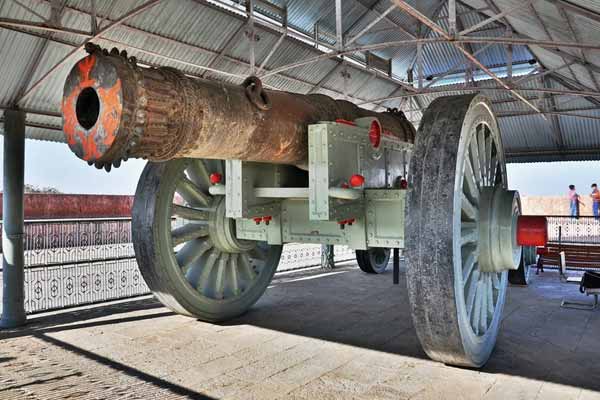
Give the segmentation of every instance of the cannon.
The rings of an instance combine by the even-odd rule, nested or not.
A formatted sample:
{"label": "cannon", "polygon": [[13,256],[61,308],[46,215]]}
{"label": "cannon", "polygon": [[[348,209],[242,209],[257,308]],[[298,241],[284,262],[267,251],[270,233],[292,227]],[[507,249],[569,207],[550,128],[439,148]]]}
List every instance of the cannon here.
{"label": "cannon", "polygon": [[479,95],[454,96],[435,99],[424,114],[418,133],[400,111],[390,110],[380,113],[362,109],[349,102],[318,95],[306,95],[267,90],[256,77],[250,77],[241,85],[191,78],[172,68],[145,68],[116,48],[109,52],[91,44],[87,46],[89,55],[78,62],[67,77],[62,104],[64,132],[70,149],[89,164],[109,170],[130,157],[149,159],[136,189],[132,220],[132,237],[141,274],[158,299],[175,312],[208,321],[223,321],[244,313],[263,295],[277,268],[283,243],[294,242],[345,245],[355,250],[360,269],[370,273],[382,273],[388,264],[391,248],[405,252],[407,286],[414,325],[423,348],[432,359],[455,365],[478,367],[486,362],[495,346],[509,279],[523,281],[522,246],[544,245],[545,223],[534,217],[522,217],[518,192],[508,190],[502,140],[488,99]]}

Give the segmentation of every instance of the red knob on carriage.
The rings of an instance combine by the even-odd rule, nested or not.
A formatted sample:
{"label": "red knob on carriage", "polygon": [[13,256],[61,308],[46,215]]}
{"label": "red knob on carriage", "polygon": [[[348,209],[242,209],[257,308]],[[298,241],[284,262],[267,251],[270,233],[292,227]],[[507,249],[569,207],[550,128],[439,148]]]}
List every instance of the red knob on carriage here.
{"label": "red knob on carriage", "polygon": [[214,185],[222,182],[222,175],[219,173],[211,173],[209,177],[210,182]]}
{"label": "red knob on carriage", "polygon": [[365,180],[364,176],[357,174],[355,174],[351,176],[349,180],[350,186],[354,187],[358,187],[363,185],[365,181]]}

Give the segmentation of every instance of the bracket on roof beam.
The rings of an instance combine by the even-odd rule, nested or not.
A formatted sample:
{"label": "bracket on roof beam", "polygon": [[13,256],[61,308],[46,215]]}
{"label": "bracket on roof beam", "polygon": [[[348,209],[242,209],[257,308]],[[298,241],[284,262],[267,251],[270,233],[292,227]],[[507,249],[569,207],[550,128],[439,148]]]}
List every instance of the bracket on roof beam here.
{"label": "bracket on roof beam", "polygon": [[392,76],[392,64],[391,59],[387,59],[380,57],[369,51],[365,51],[365,56],[367,68],[371,69],[375,69],[380,71],[386,74],[390,77]]}

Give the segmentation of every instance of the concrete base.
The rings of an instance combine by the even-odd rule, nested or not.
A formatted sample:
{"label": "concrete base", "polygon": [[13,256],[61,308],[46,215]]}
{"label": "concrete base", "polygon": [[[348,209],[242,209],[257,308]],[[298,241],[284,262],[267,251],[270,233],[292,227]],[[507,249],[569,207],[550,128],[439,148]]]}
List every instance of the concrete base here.
{"label": "concrete base", "polygon": [[314,270],[278,275],[264,297],[245,316],[226,324],[214,325],[175,315],[152,299],[32,317],[27,328],[0,334],[0,398],[15,399],[19,398],[36,399],[76,397],[89,398],[191,398],[372,399],[560,399],[587,400],[600,399],[600,312],[570,310],[559,307],[563,298],[584,300],[576,285],[561,283],[555,270],[532,276],[531,287],[510,287],[503,324],[495,352],[487,365],[481,371],[449,367],[429,360],[421,350],[411,322],[403,271],[398,286],[392,285],[392,268],[382,275],[366,275],[354,267],[342,267],[332,271]]}

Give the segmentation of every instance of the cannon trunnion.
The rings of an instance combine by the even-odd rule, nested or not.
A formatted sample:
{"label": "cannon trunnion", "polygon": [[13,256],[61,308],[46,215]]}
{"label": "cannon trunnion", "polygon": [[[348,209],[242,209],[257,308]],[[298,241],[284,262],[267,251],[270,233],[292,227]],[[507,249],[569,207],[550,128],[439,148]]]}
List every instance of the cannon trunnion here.
{"label": "cannon trunnion", "polygon": [[485,363],[493,350],[498,332],[509,279],[523,283],[518,231],[543,226],[543,221],[521,218],[518,192],[508,191],[502,141],[490,104],[484,97],[471,95],[435,99],[425,113],[417,134],[401,112],[375,113],[323,95],[300,95],[263,89],[260,81],[252,77],[239,86],[189,78],[170,68],[143,68],[114,49],[110,54],[90,44],[90,55],[77,63],[67,79],[63,100],[64,130],[70,147],[77,156],[107,171],[132,156],[150,159],[138,183],[133,213],[133,240],[139,267],[148,285],[165,305],[176,312],[209,321],[222,321],[242,314],[265,292],[277,267],[283,243],[296,242],[351,246],[363,270],[378,273],[385,271],[391,247],[405,250],[408,290],[414,324],[422,346],[431,358],[450,364],[479,367]]}

